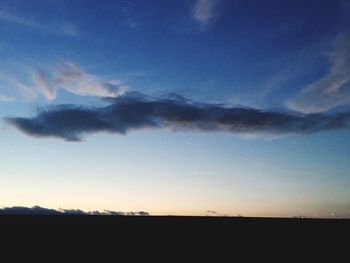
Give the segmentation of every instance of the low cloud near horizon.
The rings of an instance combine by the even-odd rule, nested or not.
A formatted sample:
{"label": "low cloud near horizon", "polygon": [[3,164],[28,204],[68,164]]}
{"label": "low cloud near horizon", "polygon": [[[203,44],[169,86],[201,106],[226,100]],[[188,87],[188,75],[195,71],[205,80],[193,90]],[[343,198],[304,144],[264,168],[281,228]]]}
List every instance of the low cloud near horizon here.
{"label": "low cloud near horizon", "polygon": [[127,93],[116,98],[104,98],[108,105],[99,107],[90,107],[78,105],[63,105],[53,106],[41,111],[34,117],[9,117],[4,120],[19,130],[31,136],[38,137],[54,137],[63,139],[67,141],[81,141],[84,135],[102,132],[124,135],[133,130],[152,129],[159,129],[164,128],[175,131],[226,132],[236,134],[286,135],[301,134],[310,134],[325,131],[335,130],[350,127],[350,112],[343,112],[332,114],[305,114],[292,112],[272,111],[241,107],[235,107],[219,104],[195,102],[175,94],[165,98],[150,98],[140,93]]}
{"label": "low cloud near horizon", "polygon": [[0,208],[0,215],[98,215],[121,216],[145,216],[150,214],[144,211],[132,212],[113,211],[107,210],[101,211],[103,212],[97,211],[90,211],[86,212],[79,209],[51,209],[38,206],[29,207],[17,206],[9,207]]}

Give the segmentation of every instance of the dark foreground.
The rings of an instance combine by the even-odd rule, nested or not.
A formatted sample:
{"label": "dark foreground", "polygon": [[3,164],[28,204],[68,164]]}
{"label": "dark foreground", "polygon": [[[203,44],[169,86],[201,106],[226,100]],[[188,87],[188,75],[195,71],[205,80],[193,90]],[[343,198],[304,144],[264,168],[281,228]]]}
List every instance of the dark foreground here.
{"label": "dark foreground", "polygon": [[350,262],[350,220],[302,219],[253,218],[203,217],[106,216],[0,216],[1,251],[2,257],[10,256],[12,260],[7,262],[17,262],[16,258],[22,258],[41,260],[48,262],[84,262],[88,260],[120,262],[201,262],[209,261],[213,262],[267,262],[271,261],[282,262]]}

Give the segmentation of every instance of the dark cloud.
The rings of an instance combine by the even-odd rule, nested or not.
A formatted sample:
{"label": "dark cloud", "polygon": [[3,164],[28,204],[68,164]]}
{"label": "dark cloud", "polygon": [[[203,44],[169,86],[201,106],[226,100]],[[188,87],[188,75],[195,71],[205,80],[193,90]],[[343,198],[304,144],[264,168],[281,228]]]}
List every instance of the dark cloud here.
{"label": "dark cloud", "polygon": [[69,141],[81,141],[82,135],[100,132],[105,132],[119,134],[125,134],[132,130],[138,130],[146,128],[166,128],[176,131],[204,131],[208,132],[223,131],[232,133],[274,135],[293,134],[307,134],[349,127],[350,123],[350,112],[345,112],[328,115],[319,113],[313,114],[297,114],[289,112],[275,111],[265,111],[251,108],[235,107],[219,104],[197,103],[174,94],[167,98],[157,99],[151,99],[141,94],[128,93],[120,97],[106,99],[109,105],[102,107],[87,107],[72,105],[64,105],[52,107],[38,113],[35,117],[29,118],[14,117],[6,118],[7,122],[23,132],[30,135],[40,137],[57,137]]}
{"label": "dark cloud", "polygon": [[10,207],[0,208],[0,215],[111,215],[120,216],[125,215],[144,216],[149,215],[149,213],[144,211],[132,212],[127,212],[115,211],[105,210],[101,212],[99,211],[90,211],[86,212],[78,209],[61,209],[57,210],[53,209],[45,208],[38,206],[28,207],[16,206],[12,206],[14,207]]}

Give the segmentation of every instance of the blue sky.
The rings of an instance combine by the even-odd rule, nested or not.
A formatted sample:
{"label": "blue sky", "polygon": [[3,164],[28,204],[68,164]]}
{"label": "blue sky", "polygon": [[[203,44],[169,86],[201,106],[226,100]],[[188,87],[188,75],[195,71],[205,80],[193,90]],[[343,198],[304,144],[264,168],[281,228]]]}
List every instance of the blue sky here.
{"label": "blue sky", "polygon": [[204,0],[182,1],[78,1],[34,0],[29,3],[3,0],[0,5],[0,161],[0,206],[44,206],[56,209],[60,207],[90,210],[145,211],[154,214],[206,215],[208,209],[219,215],[286,216],[300,215],[329,217],[332,213],[339,217],[350,217],[349,171],[350,77],[350,1],[254,1]]}

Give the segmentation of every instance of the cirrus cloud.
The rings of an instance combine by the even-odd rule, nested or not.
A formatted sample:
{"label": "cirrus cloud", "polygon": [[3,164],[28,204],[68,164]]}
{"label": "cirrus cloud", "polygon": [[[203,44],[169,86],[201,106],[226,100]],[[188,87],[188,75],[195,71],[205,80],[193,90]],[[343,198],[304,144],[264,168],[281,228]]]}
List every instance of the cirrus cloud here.
{"label": "cirrus cloud", "polygon": [[4,10],[0,10],[0,21],[4,23],[9,24],[15,25],[39,31],[50,34],[68,37],[73,37],[78,36],[79,32],[76,26],[71,23],[67,21],[61,21],[57,22],[49,21],[38,21],[34,18],[11,13]]}
{"label": "cirrus cloud", "polygon": [[205,26],[209,24],[215,17],[215,8],[218,3],[218,0],[197,0],[194,7],[193,12],[193,17],[201,26]]}
{"label": "cirrus cloud", "polygon": [[0,102],[12,102],[16,99],[13,97],[7,96],[0,94]]}
{"label": "cirrus cloud", "polygon": [[337,39],[333,52],[331,53],[329,57],[331,64],[329,71],[325,76],[313,83],[305,87],[293,98],[287,101],[288,108],[297,111],[305,113],[315,113],[327,111],[340,106],[350,103],[350,35],[347,36],[343,36]]}

